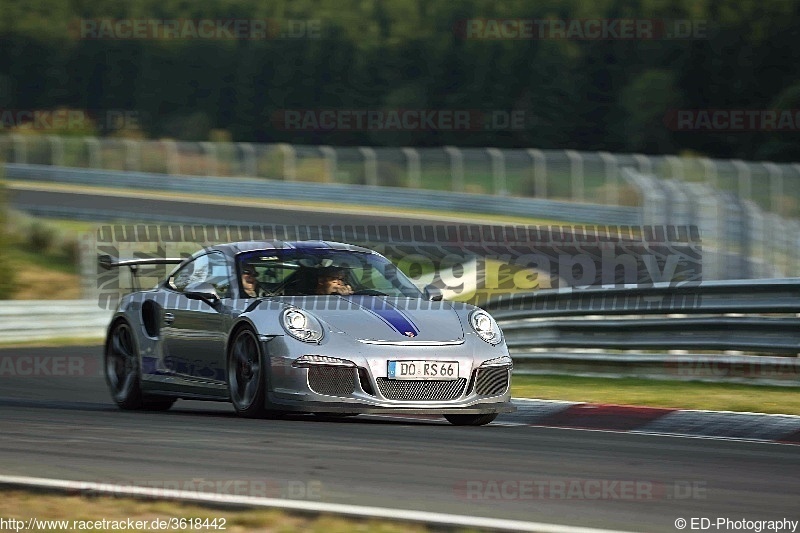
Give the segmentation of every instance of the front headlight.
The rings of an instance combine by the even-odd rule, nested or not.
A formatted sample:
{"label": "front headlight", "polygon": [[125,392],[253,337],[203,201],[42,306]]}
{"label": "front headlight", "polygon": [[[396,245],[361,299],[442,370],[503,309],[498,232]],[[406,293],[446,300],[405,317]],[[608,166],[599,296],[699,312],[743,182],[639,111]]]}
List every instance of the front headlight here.
{"label": "front headlight", "polygon": [[483,310],[475,310],[470,316],[470,322],[472,327],[478,336],[483,340],[493,345],[498,345],[501,341],[502,335],[499,327],[491,316]]}
{"label": "front headlight", "polygon": [[320,342],[323,337],[323,329],[319,321],[312,315],[298,308],[291,308],[285,310],[282,314],[281,321],[285,331],[295,338],[303,342],[316,343]]}

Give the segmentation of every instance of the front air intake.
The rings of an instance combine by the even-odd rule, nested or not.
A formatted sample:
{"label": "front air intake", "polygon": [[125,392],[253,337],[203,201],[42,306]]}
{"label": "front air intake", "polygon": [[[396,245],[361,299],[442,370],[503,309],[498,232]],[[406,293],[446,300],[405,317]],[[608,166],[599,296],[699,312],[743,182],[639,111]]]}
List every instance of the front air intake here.
{"label": "front air intake", "polygon": [[411,401],[446,401],[456,399],[462,395],[466,385],[466,379],[462,378],[455,380],[397,380],[385,378],[377,378],[378,387],[382,395],[390,400]]}

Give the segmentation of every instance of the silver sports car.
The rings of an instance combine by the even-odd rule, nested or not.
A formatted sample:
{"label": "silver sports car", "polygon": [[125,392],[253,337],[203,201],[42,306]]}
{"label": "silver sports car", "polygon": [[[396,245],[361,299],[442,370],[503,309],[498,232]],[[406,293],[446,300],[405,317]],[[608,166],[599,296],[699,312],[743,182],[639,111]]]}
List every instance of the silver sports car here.
{"label": "silver sports car", "polygon": [[122,409],[167,409],[178,399],[230,401],[239,415],[256,418],[295,411],[333,417],[372,413],[440,414],[456,425],[480,425],[492,422],[499,413],[514,411],[509,395],[512,361],[498,325],[488,313],[471,305],[442,301],[441,292],[429,285],[422,292],[384,256],[365,248],[334,242],[315,241],[285,242],[236,242],[207,248],[186,259],[137,259],[121,261],[104,256],[99,259],[104,268],[129,267],[133,276],[142,264],[179,263],[171,273],[152,290],[138,290],[123,297],[108,328],[105,350],[105,374],[113,399]]}

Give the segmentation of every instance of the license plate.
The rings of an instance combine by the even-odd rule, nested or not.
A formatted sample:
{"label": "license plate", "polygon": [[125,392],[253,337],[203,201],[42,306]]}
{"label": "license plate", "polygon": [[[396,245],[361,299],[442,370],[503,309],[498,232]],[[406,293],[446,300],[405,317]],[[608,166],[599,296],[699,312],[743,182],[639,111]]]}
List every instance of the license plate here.
{"label": "license plate", "polygon": [[424,380],[428,379],[445,380],[453,380],[458,379],[459,375],[458,368],[458,362],[415,360],[410,361],[389,361],[387,376],[389,379],[412,380]]}

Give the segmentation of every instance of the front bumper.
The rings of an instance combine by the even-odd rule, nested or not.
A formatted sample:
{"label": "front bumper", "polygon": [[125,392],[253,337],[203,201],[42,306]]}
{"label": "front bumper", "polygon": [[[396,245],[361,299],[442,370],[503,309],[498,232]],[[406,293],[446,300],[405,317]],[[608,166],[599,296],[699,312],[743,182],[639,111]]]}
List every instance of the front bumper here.
{"label": "front bumper", "polygon": [[[265,353],[269,354],[267,408],[278,411],[344,413],[473,414],[505,413],[515,411],[510,394],[511,367],[490,367],[480,367],[475,361],[482,361],[508,354],[505,345],[491,347],[483,342],[431,347],[364,346],[360,343],[327,346],[324,351],[316,349],[326,356],[345,359],[356,364],[355,369],[315,364],[313,368],[297,368],[292,366],[293,361],[315,349],[306,344],[295,343],[285,337],[272,339],[265,344]],[[457,380],[390,380],[387,375],[387,362],[391,360],[445,360],[459,362]]]}

